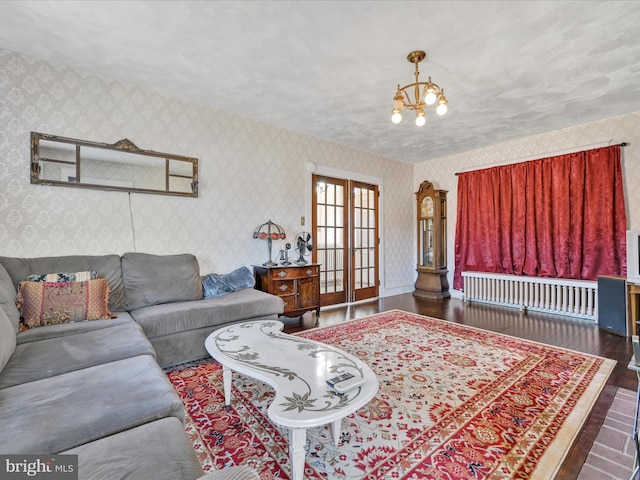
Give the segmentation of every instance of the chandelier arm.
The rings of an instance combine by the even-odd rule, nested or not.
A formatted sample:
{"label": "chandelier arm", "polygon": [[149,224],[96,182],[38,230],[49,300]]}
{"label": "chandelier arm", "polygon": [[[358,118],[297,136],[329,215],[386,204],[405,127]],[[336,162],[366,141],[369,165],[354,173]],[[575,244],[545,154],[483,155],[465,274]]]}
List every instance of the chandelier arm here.
{"label": "chandelier arm", "polygon": [[410,110],[414,110],[415,109],[415,105],[412,102],[410,98],[408,93],[403,88],[402,91],[404,94],[407,101],[404,104],[404,108],[406,108]]}
{"label": "chandelier arm", "polygon": [[[415,82],[398,88],[403,93],[406,99],[405,105],[403,106],[409,110],[415,110],[420,107],[421,103],[420,99],[422,96],[419,92],[420,85],[426,87],[430,86],[434,88],[434,93],[438,96],[442,96],[442,89],[436,84],[432,82]],[[406,90],[414,87],[415,101],[412,101],[409,94]]]}
{"label": "chandelier arm", "polygon": [[413,82],[415,83],[408,84],[403,87],[399,88],[399,90],[403,91],[408,88],[416,86],[416,85],[421,86],[426,86],[430,84],[430,85],[434,87],[436,91],[441,91],[442,89],[436,84],[432,82]]}

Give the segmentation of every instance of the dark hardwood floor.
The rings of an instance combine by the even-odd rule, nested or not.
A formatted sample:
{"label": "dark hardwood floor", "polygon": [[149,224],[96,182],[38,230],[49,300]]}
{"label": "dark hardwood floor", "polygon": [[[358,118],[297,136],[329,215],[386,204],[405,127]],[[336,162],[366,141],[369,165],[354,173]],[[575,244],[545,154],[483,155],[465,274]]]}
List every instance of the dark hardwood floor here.
{"label": "dark hardwood floor", "polygon": [[[530,340],[616,360],[616,365],[591,414],[559,473],[556,480],[575,480],[577,477],[616,393],[619,387],[637,391],[637,379],[635,373],[626,368],[633,353],[630,339],[599,330],[595,322],[570,317],[534,312],[521,312],[515,309],[479,304],[469,304],[456,299],[447,299],[438,301],[418,298],[409,293],[354,305],[322,309],[317,326],[331,325],[393,309],[403,310]],[[315,313],[309,312],[300,319],[285,319],[285,330],[290,333],[315,327]]]}

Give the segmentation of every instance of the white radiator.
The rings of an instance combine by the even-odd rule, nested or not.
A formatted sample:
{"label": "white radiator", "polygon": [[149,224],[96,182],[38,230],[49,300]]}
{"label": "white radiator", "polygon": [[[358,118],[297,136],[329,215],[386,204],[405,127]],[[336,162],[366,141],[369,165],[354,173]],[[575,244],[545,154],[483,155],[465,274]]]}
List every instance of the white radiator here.
{"label": "white radiator", "polygon": [[464,288],[464,301],[488,303],[529,310],[546,312],[596,320],[597,306],[597,281],[574,280],[497,274],[478,272],[463,272]]}

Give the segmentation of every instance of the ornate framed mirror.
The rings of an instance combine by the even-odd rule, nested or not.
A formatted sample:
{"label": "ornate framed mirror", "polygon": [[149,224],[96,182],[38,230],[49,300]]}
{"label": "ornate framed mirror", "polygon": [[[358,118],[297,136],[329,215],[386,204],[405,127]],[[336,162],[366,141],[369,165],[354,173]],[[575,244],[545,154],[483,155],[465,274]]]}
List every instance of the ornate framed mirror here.
{"label": "ornate framed mirror", "polygon": [[32,184],[64,186],[132,192],[194,197],[198,197],[198,159],[189,157],[140,149],[127,138],[112,144],[94,142],[32,132],[31,137],[31,154],[30,177]]}

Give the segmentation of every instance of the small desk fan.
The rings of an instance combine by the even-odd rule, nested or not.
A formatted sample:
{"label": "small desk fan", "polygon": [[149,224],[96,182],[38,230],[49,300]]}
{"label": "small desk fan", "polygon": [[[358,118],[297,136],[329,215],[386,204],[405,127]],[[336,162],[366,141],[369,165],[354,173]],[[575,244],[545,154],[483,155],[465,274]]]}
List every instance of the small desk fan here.
{"label": "small desk fan", "polygon": [[299,258],[295,262],[295,264],[300,265],[305,265],[308,263],[305,259],[304,256],[313,250],[313,243],[311,234],[308,232],[301,232],[297,234],[295,241],[295,251],[299,254]]}

